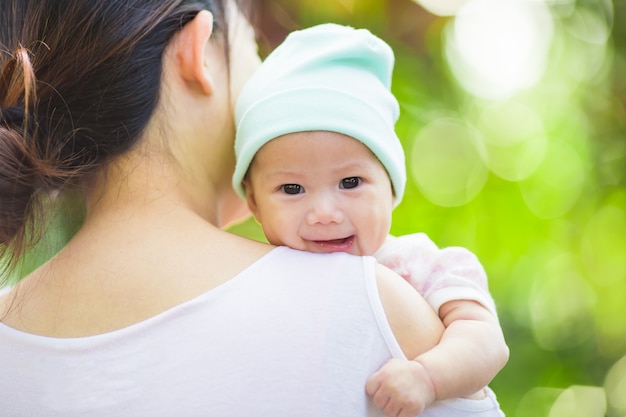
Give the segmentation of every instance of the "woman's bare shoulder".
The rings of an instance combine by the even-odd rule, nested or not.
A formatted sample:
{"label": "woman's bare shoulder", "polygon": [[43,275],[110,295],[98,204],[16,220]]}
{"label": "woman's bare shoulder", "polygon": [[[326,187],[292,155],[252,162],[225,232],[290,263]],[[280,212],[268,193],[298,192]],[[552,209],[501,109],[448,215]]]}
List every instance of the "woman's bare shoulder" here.
{"label": "woman's bare shoulder", "polygon": [[190,232],[182,243],[174,244],[172,239],[143,239],[144,244],[121,244],[114,250],[101,248],[97,251],[88,251],[88,244],[78,245],[74,242],[11,289],[0,293],[0,319],[7,325],[26,332],[54,337],[81,337],[113,331],[137,323],[187,301],[226,282],[272,251],[273,246],[232,235],[225,232],[203,234]]}

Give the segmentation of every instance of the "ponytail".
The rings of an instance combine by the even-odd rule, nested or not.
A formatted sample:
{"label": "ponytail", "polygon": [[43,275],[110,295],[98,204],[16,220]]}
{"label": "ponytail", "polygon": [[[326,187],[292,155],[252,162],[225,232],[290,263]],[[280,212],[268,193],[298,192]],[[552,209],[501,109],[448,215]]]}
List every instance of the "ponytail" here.
{"label": "ponytail", "polygon": [[44,171],[30,133],[35,130],[32,122],[34,105],[36,94],[34,73],[28,53],[24,48],[19,48],[4,66],[0,76],[0,256],[12,266],[24,249],[31,246],[37,239],[33,226],[40,213],[37,195],[41,187],[41,176]]}

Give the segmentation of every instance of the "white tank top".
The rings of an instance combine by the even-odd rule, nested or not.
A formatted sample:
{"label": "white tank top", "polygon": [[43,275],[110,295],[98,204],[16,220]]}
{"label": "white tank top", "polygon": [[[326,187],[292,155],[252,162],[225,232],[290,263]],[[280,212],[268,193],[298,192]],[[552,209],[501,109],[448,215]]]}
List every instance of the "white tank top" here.
{"label": "white tank top", "polygon": [[[381,416],[364,392],[366,379],[391,357],[402,357],[402,353],[388,325],[377,293],[373,258],[336,254],[312,254],[284,248],[276,248],[231,280],[191,300],[144,321],[116,331],[96,336],[61,339],[31,335],[0,324],[0,408],[2,417],[88,417],[313,416]],[[431,416],[484,415],[435,413]]]}

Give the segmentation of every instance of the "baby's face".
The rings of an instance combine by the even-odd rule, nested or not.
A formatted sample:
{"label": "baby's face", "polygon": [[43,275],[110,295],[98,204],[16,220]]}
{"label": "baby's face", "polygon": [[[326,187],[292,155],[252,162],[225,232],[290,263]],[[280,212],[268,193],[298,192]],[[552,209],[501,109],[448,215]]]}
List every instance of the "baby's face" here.
{"label": "baby's face", "polygon": [[293,133],[282,136],[269,142],[256,154],[244,183],[250,209],[261,224],[267,238],[271,243],[314,252],[345,252],[357,255],[372,255],[382,244],[389,232],[393,205],[393,195],[390,181],[385,169],[367,147],[357,140],[341,134],[323,131]]}

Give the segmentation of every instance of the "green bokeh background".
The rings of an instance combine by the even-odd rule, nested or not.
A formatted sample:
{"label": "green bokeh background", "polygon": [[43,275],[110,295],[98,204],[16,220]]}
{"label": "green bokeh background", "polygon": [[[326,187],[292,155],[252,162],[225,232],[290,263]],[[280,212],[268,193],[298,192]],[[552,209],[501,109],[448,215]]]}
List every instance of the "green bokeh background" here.
{"label": "green bokeh background", "polygon": [[[402,114],[396,128],[406,150],[409,182],[404,200],[394,213],[393,234],[425,231],[440,246],[458,245],[468,247],[480,257],[487,271],[511,354],[510,362],[492,383],[507,417],[626,417],[626,123],[625,114],[626,2],[622,0],[554,1],[474,0],[491,10],[482,27],[502,28],[496,64],[503,59],[516,60],[524,51],[524,33],[507,36],[511,15],[519,17],[519,7],[535,6],[528,37],[537,36],[545,49],[545,63],[534,82],[503,97],[482,97],[464,86],[448,54],[459,15],[440,16],[413,0],[267,0],[257,2],[267,52],[291,30],[329,21],[369,29],[392,45],[397,58],[392,89],[400,102]],[[262,236],[253,221],[234,229],[249,236]],[[548,16],[550,31],[542,30],[541,22],[532,20]],[[482,28],[479,21],[469,34],[476,34]],[[503,69],[517,70],[503,62]],[[537,5],[546,13],[537,15]],[[438,1],[433,3],[469,3]]]}
{"label": "green bokeh background", "polygon": [[[402,114],[396,128],[407,152],[408,188],[402,204],[394,212],[393,234],[425,232],[440,246],[465,246],[477,254],[485,266],[511,353],[510,361],[491,385],[508,417],[626,417],[626,88],[626,2],[622,0],[471,0],[475,3],[501,3],[483,24],[476,25],[470,34],[500,23],[503,33],[491,36],[499,40],[501,68],[517,70],[527,63],[506,67],[523,53],[524,33],[511,37],[505,33],[516,22],[508,22],[507,7],[541,6],[550,22],[538,22],[526,36],[537,36],[544,50],[543,66],[533,82],[499,97],[485,97],[471,89],[481,83],[464,82],[462,78],[472,71],[455,66],[450,50],[460,15],[440,16],[410,0],[256,0],[262,55],[279,43],[289,31],[327,21],[367,28],[391,44],[397,56],[392,90],[400,102]],[[70,198],[63,206],[45,243],[26,261],[24,273],[44,259],[68,238],[81,214]],[[234,232],[262,240],[259,226],[252,220],[231,228]],[[491,72],[494,83],[506,75]]]}

